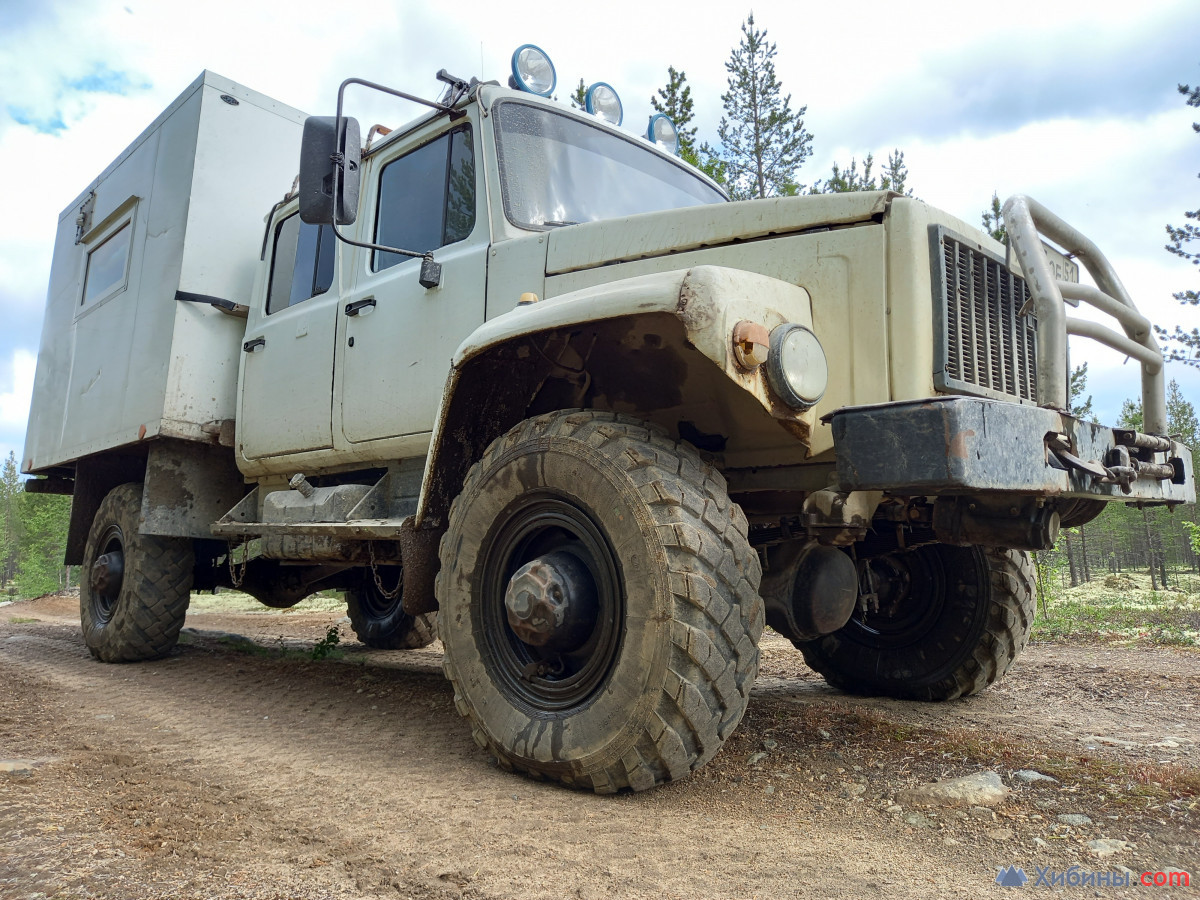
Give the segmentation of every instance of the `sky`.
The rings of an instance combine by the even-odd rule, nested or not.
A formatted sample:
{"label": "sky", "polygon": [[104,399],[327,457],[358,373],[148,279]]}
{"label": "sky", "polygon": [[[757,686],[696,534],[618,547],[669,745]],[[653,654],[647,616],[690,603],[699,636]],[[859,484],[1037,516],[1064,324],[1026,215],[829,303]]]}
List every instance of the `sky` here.
{"label": "sky", "polygon": [[[310,114],[332,114],[339,82],[353,75],[434,99],[440,92],[436,71],[505,81],[512,51],[523,42],[543,47],[556,63],[559,97],[565,98],[580,80],[609,82],[621,95],[631,131],[645,126],[653,93],[666,82],[668,65],[687,73],[701,139],[715,143],[729,54],[749,13],[777,46],[776,72],[794,108],[803,107],[815,151],[796,176],[805,185],[828,177],[832,163],[902,149],[916,196],[975,225],[993,193],[1032,195],[1092,238],[1109,257],[1140,310],[1161,325],[1200,325],[1200,309],[1180,305],[1170,295],[1199,285],[1197,269],[1165,252],[1165,224],[1184,222],[1183,211],[1200,207],[1200,137],[1190,128],[1200,111],[1186,107],[1175,86],[1200,82],[1200,2],[1179,0],[948,4],[943,0],[838,4],[771,0],[752,4],[626,2],[566,6],[359,0],[353,4],[211,0],[198,4],[145,0],[0,0],[0,295],[0,458],[22,450],[57,219],[63,209],[206,67]],[[1136,394],[1137,367],[1106,347],[1076,339],[1071,362],[1089,364],[1089,386],[1100,421],[1114,425],[1123,399]],[[360,94],[346,111],[363,121],[397,124],[417,114],[417,108],[366,102]],[[1175,363],[1166,368],[1189,400],[1200,405],[1200,370]],[[281,194],[295,173],[284,173]]]}

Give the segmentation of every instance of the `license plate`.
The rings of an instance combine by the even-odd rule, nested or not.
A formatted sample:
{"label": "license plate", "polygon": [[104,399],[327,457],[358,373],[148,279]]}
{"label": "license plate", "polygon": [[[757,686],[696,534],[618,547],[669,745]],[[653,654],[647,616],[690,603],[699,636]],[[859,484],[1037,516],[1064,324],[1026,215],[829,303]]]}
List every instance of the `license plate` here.
{"label": "license plate", "polygon": [[[1051,271],[1056,280],[1071,283],[1079,283],[1080,279],[1079,265],[1055,248],[1042,241],[1042,246]],[[1023,277],[1023,273],[1010,241],[1007,250],[1007,265],[1010,271],[1015,275]]]}

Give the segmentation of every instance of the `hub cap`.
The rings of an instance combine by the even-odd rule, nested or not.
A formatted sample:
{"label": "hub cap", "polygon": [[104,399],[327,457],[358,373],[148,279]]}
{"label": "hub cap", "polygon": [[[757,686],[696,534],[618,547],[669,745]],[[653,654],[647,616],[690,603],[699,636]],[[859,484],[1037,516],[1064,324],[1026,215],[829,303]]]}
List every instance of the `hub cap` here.
{"label": "hub cap", "polygon": [[592,699],[600,690],[615,666],[620,646],[625,602],[618,560],[605,535],[587,512],[569,499],[544,490],[522,496],[497,517],[483,543],[484,567],[474,626],[481,631],[484,660],[504,694],[538,712],[556,712],[576,708]]}
{"label": "hub cap", "polygon": [[100,554],[93,563],[88,576],[93,608],[101,621],[108,621],[111,617],[122,589],[124,572],[123,535],[119,527],[113,525],[106,532],[99,544]]}

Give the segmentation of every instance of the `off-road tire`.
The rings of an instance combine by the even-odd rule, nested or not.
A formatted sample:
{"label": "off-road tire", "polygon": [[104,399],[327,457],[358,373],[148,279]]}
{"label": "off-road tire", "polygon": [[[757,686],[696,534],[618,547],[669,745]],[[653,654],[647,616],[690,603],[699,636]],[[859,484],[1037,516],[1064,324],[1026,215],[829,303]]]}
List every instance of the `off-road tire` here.
{"label": "off-road tire", "polygon": [[[84,642],[94,657],[105,662],[128,662],[154,659],[168,654],[175,645],[187,611],[193,576],[194,557],[191,539],[138,534],[142,496],[142,484],[132,483],[117,486],[104,498],[94,518],[85,549],[80,591],[81,620]],[[92,589],[89,577],[96,559],[119,545],[123,558],[123,576],[118,590],[114,590],[108,599]]]}
{"label": "off-road tire", "polygon": [[1005,674],[1027,644],[1036,609],[1035,570],[1028,552],[992,548],[931,545],[900,555],[912,563],[920,553],[920,564],[941,574],[942,597],[935,588],[911,599],[935,610],[929,621],[886,639],[870,627],[883,621],[857,613],[843,629],[811,642],[796,642],[808,665],[834,686],[851,693],[930,701],[950,700],[979,693]]}
{"label": "off-road tire", "polygon": [[352,630],[362,643],[374,649],[404,650],[425,648],[436,639],[435,614],[411,615],[402,609],[403,591],[398,592],[395,598],[386,598],[367,573],[360,587],[346,591],[347,611]]}
{"label": "off-road tire", "polygon": [[[471,724],[474,739],[505,767],[605,794],[627,788],[641,790],[686,776],[711,758],[742,720],[758,667],[758,640],[764,626],[763,603],[757,592],[761,574],[758,558],[748,543],[746,516],[729,500],[723,475],[703,462],[692,446],[674,441],[663,431],[633,418],[608,412],[575,410],[551,413],[524,421],[493,443],[470,472],[451,510],[448,530],[441,543],[437,592],[445,674],[453,685],[456,708]],[[542,709],[510,684],[491,645],[516,636],[483,633],[487,602],[504,602],[482,584],[509,514],[540,497],[595,524],[618,564],[618,641],[602,685],[591,695],[566,708]]]}

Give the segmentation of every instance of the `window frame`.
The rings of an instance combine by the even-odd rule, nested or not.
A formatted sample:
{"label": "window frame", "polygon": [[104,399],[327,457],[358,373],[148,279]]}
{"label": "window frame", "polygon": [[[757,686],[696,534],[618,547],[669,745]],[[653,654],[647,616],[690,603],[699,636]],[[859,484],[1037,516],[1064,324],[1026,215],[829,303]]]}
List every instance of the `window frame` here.
{"label": "window frame", "polygon": [[[132,270],[132,260],[135,240],[137,199],[132,198],[112,214],[110,221],[102,223],[100,228],[87,233],[81,242],[87,246],[83,261],[83,270],[79,285],[78,303],[76,307],[76,315],[82,315],[106,303],[114,297],[128,289]],[[103,292],[90,300],[87,296],[88,282],[93,255],[127,228],[129,236],[124,256],[122,276]]]}
{"label": "window frame", "polygon": [[[328,293],[336,282],[338,261],[337,244],[336,235],[331,246],[333,257],[333,267],[329,284],[322,290],[294,303],[290,302],[276,309],[271,309],[272,292],[275,282],[276,267],[278,262],[279,239],[284,226],[293,218],[299,219],[299,208],[276,219],[272,226],[273,235],[271,243],[271,262],[268,273],[262,312],[263,317],[269,317],[303,305],[309,301]],[[318,228],[317,249],[314,266],[312,270],[312,285],[316,285],[316,276],[320,269],[322,237],[330,227],[321,224]],[[289,287],[294,284],[296,261],[293,256],[292,267],[292,279]],[[306,224],[300,221],[300,227]]]}
{"label": "window frame", "polygon": [[[427,248],[407,247],[400,248],[420,253],[431,252],[468,241],[475,232],[480,219],[479,210],[479,155],[475,140],[477,131],[471,121],[459,123],[413,146],[407,147],[381,164],[378,176],[373,180],[374,194],[371,227],[371,240],[377,244],[384,244],[380,239],[380,223],[384,210],[382,191],[385,173],[389,167],[440,141],[447,141],[442,189],[440,243],[436,246]],[[445,242],[446,235],[449,189],[452,168],[454,135],[465,134],[471,155],[472,175],[472,197],[473,211],[471,227],[469,232],[453,241]],[[379,267],[380,255],[386,252],[372,249],[367,256],[367,273],[376,276],[416,258],[401,258],[390,265]]]}

